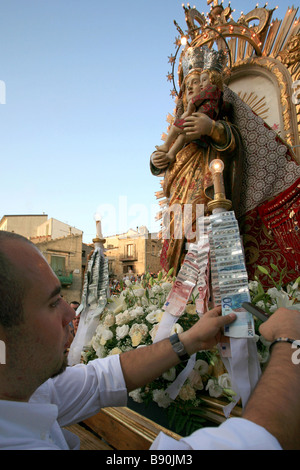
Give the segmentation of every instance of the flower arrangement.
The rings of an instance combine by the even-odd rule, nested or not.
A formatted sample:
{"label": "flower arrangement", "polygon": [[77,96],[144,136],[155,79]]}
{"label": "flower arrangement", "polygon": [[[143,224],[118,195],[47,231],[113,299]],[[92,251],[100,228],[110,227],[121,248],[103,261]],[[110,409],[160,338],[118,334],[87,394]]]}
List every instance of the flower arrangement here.
{"label": "flower arrangement", "polygon": [[[277,266],[271,263],[269,268],[258,266],[258,271],[262,274],[268,277],[273,285],[272,287],[265,289],[260,281],[257,275],[254,280],[249,282],[249,287],[252,303],[263,309],[268,315],[272,315],[278,308],[282,307],[300,310],[300,292],[299,288],[300,280],[300,276],[293,282],[286,285],[283,284],[283,279],[285,274],[284,270],[281,271]],[[270,343],[265,340],[259,333],[260,320],[255,319],[255,324],[258,354],[260,362],[262,366],[269,360],[269,349]]]}
{"label": "flower arrangement", "polygon": [[[156,278],[147,273],[139,283],[133,283],[129,280],[124,283],[121,293],[111,297],[100,319],[99,324],[91,341],[90,347],[82,354],[84,362],[94,359],[122,353],[131,349],[145,346],[152,343],[163,315],[163,307],[174,282],[173,271],[172,269],[164,276],[160,272]],[[175,401],[171,400],[166,391],[185,366],[181,364],[172,368],[150,384],[134,391],[129,394],[135,402],[147,405],[154,402],[160,407],[166,409],[169,419],[169,426],[175,425],[175,431],[179,433],[189,433],[201,426],[204,421],[202,415],[200,406],[202,402],[200,392],[213,397],[224,397],[230,401],[234,393],[231,389],[230,379],[219,356],[218,349],[207,351],[201,351],[197,353],[195,365],[187,380],[182,387]],[[191,327],[199,318],[197,314],[195,305],[196,297],[192,296],[192,300],[187,305],[184,313],[173,327],[171,333],[179,333]]]}
{"label": "flower arrangement", "polygon": [[[88,350],[84,352],[83,359],[86,363],[90,360],[124,352],[134,348],[142,347],[152,343],[156,333],[163,314],[163,307],[175,280],[170,269],[168,274],[164,276],[160,272],[156,278],[148,274],[143,277],[140,283],[134,283],[126,281],[120,294],[111,297],[102,315]],[[169,421],[169,426],[182,435],[187,435],[200,427],[204,421],[203,416],[203,395],[230,401],[236,393],[231,389],[230,378],[216,349],[208,351],[201,351],[197,353],[194,367],[178,394],[177,398],[173,401],[165,391],[176,378],[185,366],[180,364],[166,372],[160,377],[144,387],[133,391],[129,395],[135,402],[147,405],[154,402],[166,411]],[[249,288],[252,302],[271,314],[280,306],[295,306],[300,300],[299,283],[300,277],[291,285],[283,287],[282,282],[283,273],[278,270],[274,265],[270,266],[280,278],[276,283],[267,268],[259,267],[260,272],[271,277],[275,287],[265,290],[258,277],[249,283]],[[191,327],[199,318],[196,312],[195,297],[193,296],[185,308],[185,312],[173,327],[171,334],[181,332]],[[263,365],[267,360],[269,344],[259,335],[258,328],[261,321],[255,320],[256,328],[259,359]]]}

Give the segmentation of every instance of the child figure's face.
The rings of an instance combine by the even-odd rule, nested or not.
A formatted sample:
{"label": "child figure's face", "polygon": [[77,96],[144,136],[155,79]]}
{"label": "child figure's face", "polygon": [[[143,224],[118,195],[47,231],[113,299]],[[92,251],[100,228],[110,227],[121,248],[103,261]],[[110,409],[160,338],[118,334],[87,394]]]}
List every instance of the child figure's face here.
{"label": "child figure's face", "polygon": [[195,73],[188,77],[186,81],[186,97],[188,103],[193,97],[194,97],[198,95],[205,88],[211,83],[210,78],[208,72],[204,72],[200,75]]}
{"label": "child figure's face", "polygon": [[207,87],[207,86],[211,84],[210,76],[208,72],[203,72],[200,76],[200,82],[201,90],[202,90]]}

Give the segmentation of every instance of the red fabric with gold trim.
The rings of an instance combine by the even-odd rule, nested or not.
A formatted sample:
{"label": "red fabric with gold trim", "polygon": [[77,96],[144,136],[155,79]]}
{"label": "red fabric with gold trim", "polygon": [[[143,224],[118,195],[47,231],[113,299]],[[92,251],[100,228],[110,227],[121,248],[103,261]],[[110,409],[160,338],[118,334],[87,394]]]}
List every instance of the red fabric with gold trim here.
{"label": "red fabric with gold trim", "polygon": [[[282,270],[286,271],[283,281],[285,284],[293,281],[299,276],[300,256],[300,178],[291,187],[281,193],[270,201],[265,202],[247,213],[239,219],[240,229],[243,236],[243,240],[247,270],[249,279],[253,280],[255,275],[259,275],[259,277],[265,287],[274,287],[269,278],[258,272],[257,265],[267,267],[271,271],[270,264],[272,263]],[[276,273],[272,273],[276,277]]]}
{"label": "red fabric with gold trim", "polygon": [[259,206],[258,209],[260,216],[263,222],[273,234],[275,239],[285,256],[290,267],[299,271],[300,263],[300,182],[300,178],[289,188],[280,194],[271,201],[265,203]]}

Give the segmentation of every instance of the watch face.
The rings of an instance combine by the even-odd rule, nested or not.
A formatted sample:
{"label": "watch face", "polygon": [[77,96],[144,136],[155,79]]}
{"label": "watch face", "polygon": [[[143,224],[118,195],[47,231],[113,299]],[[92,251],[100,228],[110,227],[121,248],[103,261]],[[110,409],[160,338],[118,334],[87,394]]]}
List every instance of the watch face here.
{"label": "watch face", "polygon": [[183,344],[180,342],[178,342],[174,344],[173,347],[174,350],[179,356],[185,354],[185,352]]}

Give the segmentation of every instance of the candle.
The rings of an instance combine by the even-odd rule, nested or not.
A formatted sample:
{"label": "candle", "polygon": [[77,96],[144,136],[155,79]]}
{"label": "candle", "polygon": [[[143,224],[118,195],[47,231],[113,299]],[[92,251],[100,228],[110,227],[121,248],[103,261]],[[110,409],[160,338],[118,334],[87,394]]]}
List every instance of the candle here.
{"label": "candle", "polygon": [[213,176],[214,190],[215,195],[218,194],[222,194],[225,199],[225,190],[223,176],[224,164],[222,160],[218,159],[214,159],[211,163],[209,167]]}
{"label": "candle", "polygon": [[97,220],[96,223],[96,229],[97,237],[101,239],[103,238],[102,232],[101,221],[102,220]]}

